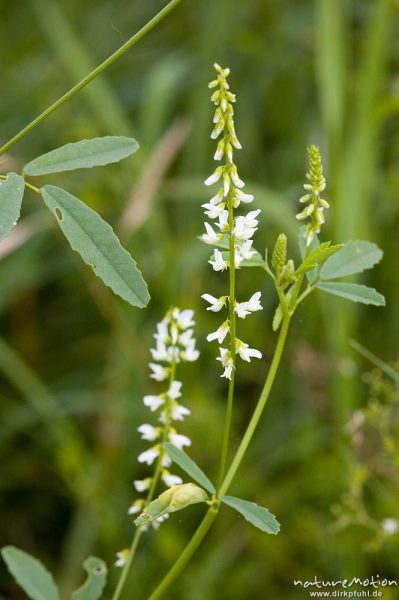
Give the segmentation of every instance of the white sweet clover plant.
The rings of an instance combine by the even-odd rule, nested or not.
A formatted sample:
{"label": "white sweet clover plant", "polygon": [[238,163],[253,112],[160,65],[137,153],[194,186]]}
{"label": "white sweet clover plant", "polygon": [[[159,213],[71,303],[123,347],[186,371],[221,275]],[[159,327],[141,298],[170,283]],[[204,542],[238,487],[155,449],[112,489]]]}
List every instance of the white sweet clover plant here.
{"label": "white sweet clover plant", "polygon": [[[237,209],[254,201],[253,195],[243,192],[244,185],[234,161],[234,151],[242,148],[235,131],[233,104],[237,101],[227,82],[230,71],[215,64],[216,78],[210,84],[215,111],[211,138],[218,140],[214,160],[223,162],[204,183],[209,186],[219,183],[220,188],[204,207],[207,219],[202,241],[215,247],[209,262],[215,271],[228,271],[229,289],[220,298],[206,292],[202,297],[208,303],[207,310],[217,313],[225,309],[228,313],[216,330],[207,336],[208,341],[217,341],[223,377],[228,380],[226,411],[220,454],[220,462],[215,485],[183,449],[192,444],[188,437],[176,431],[176,423],[189,414],[189,409],[180,404],[181,385],[175,372],[180,363],[198,359],[192,328],[194,324],[192,311],[172,308],[157,326],[156,347],[152,349],[151,378],[166,385],[161,394],[144,396],[144,403],[158,418],[157,424],[145,423],[138,427],[141,438],[152,445],[140,453],[138,461],[153,468],[149,475],[134,482],[137,491],[148,495],[134,500],[128,512],[135,517],[136,528],[131,547],[118,553],[116,565],[123,568],[111,600],[119,600],[128,580],[142,533],[152,524],[156,527],[172,513],[195,503],[204,503],[207,507],[206,513],[186,547],[150,596],[149,600],[161,598],[186,565],[212,525],[223,505],[229,506],[262,531],[271,534],[278,534],[279,522],[269,511],[251,501],[227,495],[250,444],[271,392],[283,353],[291,320],[297,308],[313,291],[318,290],[357,302],[382,306],[385,300],[376,290],[357,283],[341,281],[344,277],[357,274],[381,261],[382,253],[372,242],[355,241],[332,245],[330,241],[320,243],[318,236],[321,232],[328,203],[321,197],[326,185],[319,148],[313,145],[309,149],[309,169],[306,176],[305,193],[300,200],[307,205],[296,217],[307,222],[299,233],[299,261],[288,257],[288,241],[284,232],[278,236],[271,255],[271,265],[253,246],[253,237],[258,227],[260,210],[251,210],[244,214],[237,214]],[[24,189],[28,187],[42,196],[71,245],[114,292],[136,306],[144,306],[149,298],[146,286],[133,260],[121,247],[109,226],[80,201],[61,189],[53,186],[35,187],[17,174],[2,176],[5,181],[0,187],[0,204],[4,204],[6,217],[0,233],[4,237],[9,233],[18,217]],[[243,300],[236,297],[236,272],[245,267],[259,267],[272,280],[278,302],[271,326],[278,334],[275,350],[255,409],[229,464],[230,433],[235,391],[236,357],[249,362],[253,358],[262,359],[261,353],[237,336],[237,321],[261,310],[261,291],[250,290]],[[24,168],[24,175],[34,176],[114,162],[136,150],[137,142],[123,138],[103,138],[65,146],[33,161]],[[28,595],[35,599],[37,577],[42,583],[42,597],[58,600],[58,593],[50,575],[39,562],[18,549],[7,547],[2,552],[8,567]],[[91,557],[83,564],[88,573],[87,583],[73,594],[73,600],[98,600],[105,584],[106,570],[104,563]],[[170,470],[173,461],[195,482],[184,483],[180,476]],[[168,488],[155,498],[156,487],[162,482]],[[85,231],[79,226],[83,221],[88,225]],[[180,0],[173,0],[168,6],[176,4]],[[93,593],[94,577],[97,584]]]}

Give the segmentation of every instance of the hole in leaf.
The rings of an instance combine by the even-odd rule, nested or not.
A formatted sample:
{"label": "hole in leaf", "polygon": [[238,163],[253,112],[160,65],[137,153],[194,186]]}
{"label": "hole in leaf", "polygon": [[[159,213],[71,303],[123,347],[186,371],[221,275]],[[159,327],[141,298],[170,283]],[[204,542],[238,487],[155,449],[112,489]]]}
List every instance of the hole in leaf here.
{"label": "hole in leaf", "polygon": [[106,573],[105,572],[105,567],[103,565],[99,565],[93,569],[93,573],[98,575]]}
{"label": "hole in leaf", "polygon": [[61,221],[63,220],[63,214],[62,210],[58,207],[55,207],[55,213],[58,220]]}

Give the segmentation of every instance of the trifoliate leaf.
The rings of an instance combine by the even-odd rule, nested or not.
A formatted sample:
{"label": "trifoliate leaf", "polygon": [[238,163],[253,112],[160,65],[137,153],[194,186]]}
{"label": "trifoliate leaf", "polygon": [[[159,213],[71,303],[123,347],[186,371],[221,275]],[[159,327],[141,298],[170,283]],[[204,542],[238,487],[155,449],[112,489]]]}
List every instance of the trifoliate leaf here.
{"label": "trifoliate leaf", "polygon": [[148,288],[132,257],[121,245],[117,237],[110,226],[93,210],[77,198],[60,188],[53,186],[44,186],[41,191],[44,202],[55,216],[60,227],[71,246],[73,250],[77,251],[98,277],[117,294],[132,305],[142,308],[148,304],[149,299]]}
{"label": "trifoliate leaf", "polygon": [[24,193],[25,183],[23,178],[19,175],[15,173],[9,173],[6,180],[0,180],[0,242],[8,236],[15,225],[16,225],[20,215],[21,206]]}
{"label": "trifoliate leaf", "polygon": [[385,306],[385,297],[372,288],[363,285],[337,282],[333,282],[321,282],[316,285],[317,288],[328,293],[345,298],[354,302],[359,302],[365,304],[369,304],[377,306]]}
{"label": "trifoliate leaf", "polygon": [[223,503],[229,506],[244,516],[246,520],[264,532],[271,534],[277,534],[280,529],[280,525],[274,515],[265,508],[260,506],[255,503],[231,496],[223,496],[221,499]]}
{"label": "trifoliate leaf", "polygon": [[320,271],[320,278],[323,280],[331,280],[358,273],[371,268],[382,259],[383,253],[376,244],[366,241],[350,241],[346,243],[342,249],[326,261]]}
{"label": "trifoliate leaf", "polygon": [[52,576],[42,564],[41,562],[27,553],[19,549],[12,546],[6,546],[1,551],[3,558],[7,565],[8,569],[18,584],[32,600],[59,600],[59,593]]}
{"label": "trifoliate leaf", "polygon": [[182,450],[181,450],[169,442],[164,443],[165,450],[170,458],[193,479],[212,494],[215,494],[215,487],[199,466]]}
{"label": "trifoliate leaf", "polygon": [[90,168],[117,162],[127,157],[137,151],[139,147],[137,141],[132,138],[120,136],[106,136],[87,140],[83,140],[73,143],[69,143],[63,146],[38,157],[26,164],[23,170],[23,174],[31,176],[37,176],[68,171],[77,169]]}
{"label": "trifoliate leaf", "polygon": [[107,573],[107,568],[105,562],[95,557],[90,557],[85,560],[83,565],[88,575],[84,584],[72,593],[71,600],[98,600],[101,596],[106,583]]}

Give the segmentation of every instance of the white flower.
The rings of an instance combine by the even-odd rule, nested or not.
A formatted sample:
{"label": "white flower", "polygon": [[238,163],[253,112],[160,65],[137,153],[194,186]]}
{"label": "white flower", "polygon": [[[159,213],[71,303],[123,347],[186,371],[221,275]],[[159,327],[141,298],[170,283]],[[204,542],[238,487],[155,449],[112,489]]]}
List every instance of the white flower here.
{"label": "white flower", "polygon": [[208,311],[217,312],[219,312],[225,305],[226,304],[227,296],[223,296],[219,298],[216,298],[209,294],[203,294],[201,297],[212,305],[207,308]]}
{"label": "white flower", "polygon": [[219,228],[222,233],[226,233],[229,229],[229,224],[228,222],[229,218],[229,214],[227,210],[223,210],[219,216],[219,223],[217,224]]}
{"label": "white flower", "polygon": [[153,447],[141,453],[138,457],[138,462],[143,463],[145,463],[150,466],[159,455],[159,450],[157,447]]}
{"label": "white flower", "polygon": [[169,334],[168,330],[169,320],[165,318],[162,321],[157,324],[157,333],[154,334],[154,338],[159,341],[162,342],[166,343],[168,340]]}
{"label": "white flower", "polygon": [[157,344],[155,349],[150,349],[151,354],[153,359],[157,361],[162,361],[169,362],[170,360],[170,354],[166,345],[163,341],[159,340],[158,339]]}
{"label": "white flower", "polygon": [[185,309],[187,310],[180,311],[178,315],[175,317],[177,322],[181,329],[185,330],[186,329],[195,325],[195,321],[193,320],[194,312],[194,311],[190,309]]}
{"label": "white flower", "polygon": [[215,249],[214,254],[213,261],[212,259],[208,261],[212,266],[215,271],[222,271],[228,268],[228,263],[224,260],[221,252],[217,249]]}
{"label": "white flower", "polygon": [[251,194],[247,194],[240,190],[241,189],[236,189],[235,192],[235,197],[238,203],[237,206],[238,207],[240,202],[246,203],[250,203],[254,200],[254,196]]}
{"label": "white flower", "polygon": [[227,196],[229,192],[231,183],[229,175],[227,171],[226,170],[223,174],[223,188],[224,196]]}
{"label": "white flower", "polygon": [[194,343],[195,345],[195,340],[196,339],[192,338],[193,333],[193,329],[188,329],[181,333],[179,337],[179,344],[185,347],[189,346]]}
{"label": "white flower", "polygon": [[128,513],[129,515],[139,513],[137,512],[141,512],[145,504],[145,500],[143,499],[136,499],[129,508]]}
{"label": "white flower", "polygon": [[145,406],[147,406],[153,412],[157,410],[165,401],[164,397],[160,395],[145,395],[143,401]]}
{"label": "white flower", "polygon": [[233,164],[230,169],[230,176],[236,188],[241,188],[245,186],[245,184],[239,177],[237,171],[237,167]]}
{"label": "white flower", "polygon": [[114,564],[115,567],[119,567],[120,568],[124,567],[129,557],[129,549],[125,549],[121,551],[116,553],[117,559]]}
{"label": "white flower", "polygon": [[172,462],[168,455],[164,454],[161,461],[161,466],[164,468],[168,468],[171,464]]}
{"label": "white flower", "polygon": [[148,477],[150,478],[146,478],[143,480],[136,480],[134,481],[134,485],[137,491],[137,492],[141,493],[149,489],[150,486],[152,481],[152,478]]}
{"label": "white flower", "polygon": [[175,400],[180,397],[182,396],[181,392],[182,382],[175,380],[173,380],[166,394],[170,400]]}
{"label": "white flower", "polygon": [[235,226],[233,232],[236,239],[244,241],[248,240],[253,237],[253,236],[256,231],[258,229],[250,224],[255,223],[259,222],[253,219],[248,221],[246,216],[238,216],[235,220]]}
{"label": "white flower", "polygon": [[261,292],[257,292],[252,295],[249,301],[240,303],[235,303],[234,309],[236,313],[239,318],[245,318],[249,314],[263,309],[259,301],[261,296]]}
{"label": "white flower", "polygon": [[169,435],[169,439],[177,448],[182,449],[186,446],[191,446],[191,441],[187,436],[179,434],[174,433],[170,433]]}
{"label": "white flower", "polygon": [[244,258],[240,251],[240,249],[237,245],[234,250],[234,265],[237,270],[239,268],[241,263],[244,259]]}
{"label": "white flower", "polygon": [[160,430],[159,432],[159,428],[155,428],[155,427],[149,424],[143,424],[137,428],[138,432],[140,433],[143,440],[152,441],[156,440],[159,436]]}
{"label": "white flower", "polygon": [[150,377],[157,381],[161,381],[165,380],[168,376],[170,371],[170,369],[154,363],[149,363],[149,366],[152,371],[152,373]]}
{"label": "white flower", "polygon": [[226,378],[231,379],[231,376],[234,365],[231,355],[230,351],[226,349],[221,347],[220,349],[219,347],[220,354],[220,358],[219,356],[216,360],[220,361],[225,370],[221,376]]}
{"label": "white flower", "polygon": [[217,149],[214,156],[214,160],[219,161],[222,159],[225,151],[225,143],[223,139],[218,143]]}
{"label": "white flower", "polygon": [[180,405],[176,403],[176,404],[172,406],[171,412],[171,416],[172,420],[179,421],[183,421],[185,416],[186,416],[192,413],[191,412],[187,407]]}
{"label": "white flower", "polygon": [[162,479],[167,487],[172,487],[176,485],[179,485],[183,483],[183,479],[180,477],[176,475],[170,474],[169,472],[166,472],[162,475]]}
{"label": "white flower", "polygon": [[240,355],[241,359],[245,361],[250,362],[251,358],[262,358],[262,356],[261,352],[255,349],[253,349],[249,348],[248,344],[245,343],[238,339],[236,339],[236,353]]}
{"label": "white flower", "polygon": [[186,347],[181,353],[181,355],[182,359],[188,362],[195,362],[198,358],[200,354],[200,353],[195,347],[195,341],[193,340],[192,344],[186,346]]}
{"label": "white flower", "polygon": [[386,518],[381,521],[381,525],[383,533],[386,535],[393,535],[398,532],[399,528],[399,523],[397,519],[391,518]]}
{"label": "white flower", "polygon": [[225,207],[225,203],[214,204],[211,202],[204,204],[201,206],[206,209],[205,213],[209,218],[214,219],[218,218],[219,216],[223,211]]}
{"label": "white flower", "polygon": [[242,258],[243,259],[249,260],[255,253],[256,255],[256,251],[252,249],[253,240],[247,240],[236,248],[236,250]]}
{"label": "white flower", "polygon": [[220,233],[216,233],[213,228],[209,223],[206,222],[204,223],[207,233],[202,235],[200,239],[204,242],[211,245],[215,245],[218,244],[223,237]]}
{"label": "white flower", "polygon": [[224,340],[228,333],[229,333],[230,329],[228,321],[226,320],[215,332],[211,333],[207,336],[207,341],[212,341],[217,339],[219,344],[223,343]]}
{"label": "white flower", "polygon": [[205,185],[210,186],[217,182],[221,177],[223,173],[223,168],[221,167],[217,167],[213,174],[207,178],[204,182]]}

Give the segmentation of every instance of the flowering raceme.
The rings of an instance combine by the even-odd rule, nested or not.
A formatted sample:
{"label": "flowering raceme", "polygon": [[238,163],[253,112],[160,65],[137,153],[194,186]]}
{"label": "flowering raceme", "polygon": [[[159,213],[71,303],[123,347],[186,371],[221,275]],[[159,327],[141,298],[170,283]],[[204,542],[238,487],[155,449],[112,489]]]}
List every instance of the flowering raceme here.
{"label": "flowering raceme", "polygon": [[[145,423],[139,426],[138,430],[143,440],[152,443],[151,447],[139,454],[138,461],[151,466],[155,461],[155,467],[153,475],[133,482],[138,493],[147,492],[147,497],[136,499],[129,508],[129,514],[139,513],[151,500],[160,478],[168,488],[184,483],[182,479],[169,471],[171,461],[162,447],[163,443],[170,442],[180,449],[191,445],[191,440],[186,436],[178,433],[174,425],[175,421],[182,421],[191,411],[180,403],[182,383],[175,378],[178,363],[195,362],[199,356],[192,328],[195,324],[193,317],[195,313],[191,310],[181,310],[177,308],[171,308],[161,322],[157,324],[157,332],[153,335],[156,341],[155,348],[150,350],[154,362],[149,364],[151,372],[150,377],[159,382],[166,381],[166,390],[161,394],[144,396],[143,403],[154,413],[158,411],[158,421],[156,425]],[[125,549],[117,554],[116,566],[123,566],[127,559]],[[165,514],[152,522],[153,527],[157,528],[162,521],[167,518],[169,514]]]}
{"label": "flowering raceme", "polygon": [[217,340],[220,346],[228,335],[230,339],[230,348],[219,347],[220,356],[216,359],[221,362],[224,369],[221,377],[231,379],[235,366],[235,355],[237,354],[244,360],[249,362],[252,357],[261,358],[261,352],[251,348],[235,336],[235,317],[244,318],[251,313],[262,309],[260,302],[261,292],[257,292],[246,302],[237,302],[234,295],[234,271],[239,268],[244,260],[249,260],[255,253],[252,247],[253,242],[252,238],[257,229],[259,210],[250,211],[245,215],[235,216],[234,212],[242,203],[249,204],[254,200],[253,195],[244,193],[242,189],[245,185],[238,174],[233,155],[234,149],[242,149],[235,132],[233,104],[237,98],[231,93],[227,79],[230,71],[215,64],[217,78],[209,84],[210,89],[217,88],[213,93],[211,99],[216,107],[213,121],[214,127],[211,135],[212,139],[219,139],[214,157],[217,162],[225,158],[225,164],[216,168],[212,175],[205,180],[205,185],[210,186],[219,182],[221,186],[217,193],[206,203],[202,205],[208,218],[214,221],[213,225],[205,221],[206,232],[201,236],[202,241],[215,247],[213,254],[209,261],[215,271],[233,271],[233,282],[230,278],[230,295],[216,298],[209,294],[203,294],[202,298],[211,305],[206,309],[217,313],[229,304],[229,316],[216,331],[208,335],[207,341]]}

